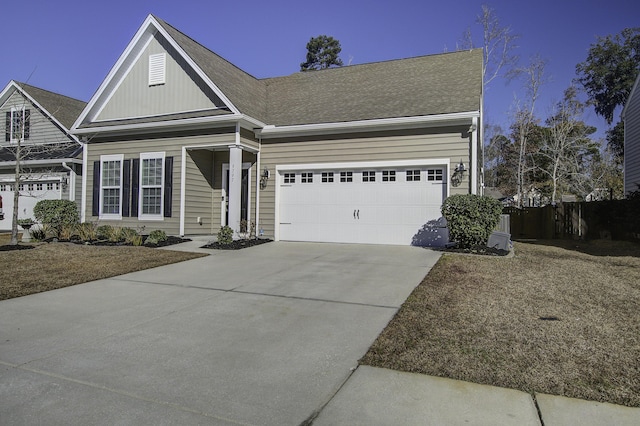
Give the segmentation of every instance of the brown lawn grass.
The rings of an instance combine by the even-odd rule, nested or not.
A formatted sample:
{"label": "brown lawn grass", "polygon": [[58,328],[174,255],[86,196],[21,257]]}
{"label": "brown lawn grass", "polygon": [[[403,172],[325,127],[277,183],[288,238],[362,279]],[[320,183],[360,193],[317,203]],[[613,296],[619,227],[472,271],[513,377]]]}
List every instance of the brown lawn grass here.
{"label": "brown lawn grass", "polygon": [[640,407],[640,244],[604,241],[586,242],[559,242],[515,243],[515,258],[500,258],[445,255],[418,286],[360,362],[365,364],[523,390]]}
{"label": "brown lawn grass", "polygon": [[[7,299],[69,286],[104,278],[192,259],[207,255],[202,254],[162,250],[143,247],[121,246],[117,247],[76,245],[71,243],[37,243],[32,250],[0,251],[0,270],[3,274],[0,278],[0,300]],[[8,243],[3,234],[0,238],[0,245]]]}

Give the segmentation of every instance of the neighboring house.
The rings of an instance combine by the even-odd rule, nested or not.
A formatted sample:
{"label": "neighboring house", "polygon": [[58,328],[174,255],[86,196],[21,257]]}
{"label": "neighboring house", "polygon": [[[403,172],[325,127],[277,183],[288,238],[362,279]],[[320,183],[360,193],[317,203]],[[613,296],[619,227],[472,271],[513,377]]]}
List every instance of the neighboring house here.
{"label": "neighboring house", "polygon": [[0,141],[0,195],[2,199],[3,218],[0,222],[0,230],[10,230],[12,226],[14,195],[16,156],[16,146],[19,140],[22,146],[20,163],[22,167],[19,184],[19,218],[33,218],[33,208],[38,201],[45,199],[64,199],[77,201],[80,208],[81,192],[82,146],[77,137],[71,134],[69,129],[87,104],[84,102],[22,83],[11,81],[0,93],[0,112],[4,125],[4,136]]}
{"label": "neighboring house", "polygon": [[627,101],[622,112],[622,118],[624,122],[624,193],[628,194],[632,192],[640,190],[640,86],[640,73],[637,78]]}
{"label": "neighboring house", "polygon": [[443,199],[453,193],[479,193],[482,119],[482,54],[481,49],[298,73],[283,77],[258,79],[240,69],[161,20],[149,14],[72,128],[72,132],[85,141],[82,220],[151,230],[160,229],[175,235],[214,234],[225,224],[239,232],[243,220],[256,224],[258,234],[278,240],[400,244],[409,244],[426,222],[439,218]]}

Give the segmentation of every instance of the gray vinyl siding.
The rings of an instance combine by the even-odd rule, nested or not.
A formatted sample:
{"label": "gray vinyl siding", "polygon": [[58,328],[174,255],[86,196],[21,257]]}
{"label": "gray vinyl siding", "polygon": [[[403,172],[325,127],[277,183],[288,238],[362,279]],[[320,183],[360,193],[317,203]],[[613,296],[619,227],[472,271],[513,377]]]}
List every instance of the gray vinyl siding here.
{"label": "gray vinyl siding", "polygon": [[[146,232],[156,229],[161,229],[171,235],[178,235],[180,230],[180,201],[182,154],[182,146],[215,144],[232,141],[233,135],[225,134],[196,136],[187,138],[176,137],[129,141],[92,143],[88,145],[86,214],[86,221],[99,221],[98,216],[91,216],[92,210],[93,169],[94,161],[98,161],[101,155],[123,154],[125,159],[131,159],[140,158],[140,153],[149,152],[165,152],[166,157],[172,156],[174,160],[173,168],[172,217],[161,220],[140,220],[136,217],[124,217],[120,220],[110,221],[100,220],[100,223],[106,223],[118,226],[124,226],[136,228],[144,226]],[[208,182],[198,168],[191,155],[187,155],[186,167],[188,188],[185,195],[185,206],[187,210],[185,216],[185,233],[208,233],[211,228],[212,218],[211,210],[206,216],[202,213],[204,204],[211,206],[212,193],[210,187],[207,194],[206,186]],[[196,224],[197,216],[203,217],[203,226]],[[202,159],[201,151],[195,150],[195,158]],[[188,209],[194,208],[193,212]]]}
{"label": "gray vinyl siding", "polygon": [[[380,161],[423,159],[448,159],[450,171],[454,170],[457,164],[462,161],[469,166],[470,148],[468,134],[464,128],[442,128],[437,131],[430,131],[426,133],[411,131],[410,134],[394,133],[369,134],[365,136],[336,136],[329,138],[315,140],[308,138],[297,141],[292,139],[284,140],[262,140],[261,168],[267,167],[272,173],[266,187],[260,194],[260,221],[258,228],[263,227],[266,236],[273,237],[275,220],[275,187],[277,180],[275,173],[276,166],[290,164]],[[450,195],[471,193],[468,172],[459,187],[450,186]]]}
{"label": "gray vinyl siding", "polygon": [[[177,54],[168,44],[159,42],[155,37],[140,56],[96,119],[96,121],[143,117],[215,108],[223,104],[203,82],[200,78]],[[166,53],[166,83],[161,85],[149,86],[149,67],[148,60],[150,54]]]}
{"label": "gray vinyl siding", "polygon": [[625,120],[624,165],[624,186],[625,194],[640,190],[640,91],[636,85],[636,89],[632,92],[631,97],[625,107]]}
{"label": "gray vinyl siding", "polygon": [[[206,150],[189,150],[186,157],[185,179],[188,184],[185,188],[185,226],[184,231],[186,235],[203,234],[211,234],[213,225],[212,218],[213,192],[211,185],[213,181],[213,152]],[[202,225],[197,222],[198,217],[201,217]]]}
{"label": "gray vinyl siding", "polygon": [[0,107],[0,113],[2,133],[0,141],[0,145],[6,145],[5,138],[5,113],[11,111],[12,107],[30,109],[30,134],[29,139],[23,141],[24,145],[50,143],[66,143],[72,140],[57,126],[45,115],[18,92],[16,90],[9,98],[6,103]]}

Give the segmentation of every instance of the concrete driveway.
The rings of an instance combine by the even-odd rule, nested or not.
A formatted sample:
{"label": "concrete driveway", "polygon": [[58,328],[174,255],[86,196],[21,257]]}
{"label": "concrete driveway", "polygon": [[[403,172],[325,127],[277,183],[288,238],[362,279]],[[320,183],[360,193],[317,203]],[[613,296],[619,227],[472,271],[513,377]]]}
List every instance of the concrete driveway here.
{"label": "concrete driveway", "polygon": [[436,252],[410,247],[292,243],[277,242],[238,251],[212,251],[212,256],[53,291],[0,302],[0,417],[2,424],[86,425],[91,424],[222,424],[297,425],[312,417],[335,395],[351,374],[357,362],[439,256]]}

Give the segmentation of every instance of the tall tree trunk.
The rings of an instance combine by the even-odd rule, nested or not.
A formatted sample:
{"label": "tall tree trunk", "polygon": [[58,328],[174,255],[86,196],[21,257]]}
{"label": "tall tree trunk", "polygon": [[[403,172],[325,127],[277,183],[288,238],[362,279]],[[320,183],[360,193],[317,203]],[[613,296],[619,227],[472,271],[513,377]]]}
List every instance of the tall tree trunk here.
{"label": "tall tree trunk", "polygon": [[12,219],[12,227],[10,245],[18,245],[18,224],[19,202],[19,198],[20,194],[19,190],[21,173],[21,138],[17,138],[17,144],[15,154],[15,171],[14,194],[13,204]]}

